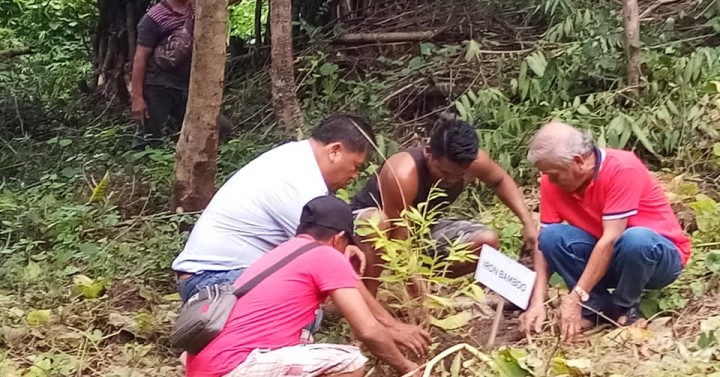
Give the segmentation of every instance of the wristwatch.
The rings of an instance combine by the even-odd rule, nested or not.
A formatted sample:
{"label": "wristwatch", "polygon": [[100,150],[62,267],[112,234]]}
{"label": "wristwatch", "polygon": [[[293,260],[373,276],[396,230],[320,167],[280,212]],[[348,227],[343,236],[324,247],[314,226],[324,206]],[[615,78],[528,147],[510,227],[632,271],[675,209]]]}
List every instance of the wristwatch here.
{"label": "wristwatch", "polygon": [[580,299],[582,302],[586,302],[589,298],[589,294],[583,288],[578,285],[577,285],[573,288],[573,292],[577,293],[579,295]]}

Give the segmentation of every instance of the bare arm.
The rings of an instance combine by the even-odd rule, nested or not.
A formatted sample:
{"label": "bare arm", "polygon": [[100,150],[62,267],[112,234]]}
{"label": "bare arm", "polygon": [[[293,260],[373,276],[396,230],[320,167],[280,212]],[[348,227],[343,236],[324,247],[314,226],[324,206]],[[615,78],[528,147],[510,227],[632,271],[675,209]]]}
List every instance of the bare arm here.
{"label": "bare arm", "polygon": [[[395,154],[388,159],[378,175],[378,187],[382,200],[383,206],[382,210],[391,221],[400,218],[403,211],[411,205],[417,195],[418,185],[416,168],[409,153],[404,152]],[[408,235],[407,230],[408,229],[397,227],[391,233],[392,238],[397,239],[406,239]]]}
{"label": "bare arm", "polygon": [[478,157],[473,164],[472,171],[473,179],[477,179],[481,181],[491,188],[497,196],[518,218],[524,226],[535,226],[531,216],[524,202],[523,197],[518,187],[510,175],[496,163],[494,162],[486,152],[482,150],[478,152]]}
{"label": "bare arm", "polygon": [[533,306],[539,305],[543,306],[549,283],[549,279],[550,273],[548,265],[541,251],[536,248],[533,253],[534,265],[534,269],[537,275],[532,295],[529,303]]}
{"label": "bare arm", "polygon": [[131,110],[134,118],[142,124],[148,116],[147,104],[144,97],[144,82],[147,62],[153,50],[149,48],[138,44],[133,61],[132,80],[132,99]]}
{"label": "bare arm", "polygon": [[350,325],[355,334],[375,356],[388,364],[400,373],[407,373],[415,368],[415,364],[406,358],[400,351],[393,341],[386,328],[381,324],[377,320],[365,302],[361,293],[358,289],[352,288],[344,288],[332,291],[330,295],[332,299]]}
{"label": "bare arm", "polygon": [[367,305],[374,316],[380,323],[388,329],[395,343],[405,347],[413,351],[419,356],[423,356],[428,352],[431,339],[429,333],[417,326],[407,325],[395,319],[370,293],[362,282],[358,287]]}
{"label": "bare arm", "polygon": [[[593,249],[587,264],[577,284],[585,291],[590,292],[606,273],[612,259],[614,243],[618,240],[627,227],[627,218],[611,220],[603,220],[603,234],[598,241]],[[571,289],[574,287],[567,287]]]}
{"label": "bare arm", "polygon": [[133,99],[137,97],[142,98],[144,93],[143,92],[144,80],[145,78],[147,62],[152,52],[151,48],[138,45],[135,54],[133,61],[132,78],[132,93]]}

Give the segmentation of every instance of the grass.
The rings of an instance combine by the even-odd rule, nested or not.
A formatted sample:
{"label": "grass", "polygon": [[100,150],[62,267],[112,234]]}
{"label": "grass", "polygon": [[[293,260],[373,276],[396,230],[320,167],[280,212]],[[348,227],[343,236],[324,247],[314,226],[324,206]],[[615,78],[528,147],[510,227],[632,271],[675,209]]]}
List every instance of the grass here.
{"label": "grass", "polygon": [[[177,351],[168,347],[167,335],[180,306],[169,264],[188,234],[178,231],[178,223],[186,219],[163,210],[169,186],[170,151],[160,151],[96,167],[98,157],[79,149],[61,151],[65,162],[40,173],[6,181],[0,189],[1,257],[0,326],[0,375],[11,377],[93,376],[104,377],[174,376],[182,373]],[[686,206],[699,226],[694,235],[699,248],[680,282],[649,298],[657,302],[659,313],[649,331],[604,329],[588,334],[578,345],[559,344],[556,328],[548,324],[546,333],[529,338],[515,333],[517,313],[508,313],[500,332],[498,349],[484,349],[492,309],[489,301],[474,304],[473,319],[466,325],[448,332],[433,327],[434,347],[428,365],[433,376],[626,375],[642,376],[707,375],[718,372],[717,329],[718,301],[717,275],[710,272],[716,266],[708,264],[707,256],[716,248],[719,206],[698,199],[699,190],[689,190],[686,181],[667,185],[675,202]],[[504,250],[518,250],[520,225],[506,208],[473,191],[453,210],[493,225],[502,232]],[[338,320],[328,324],[319,338],[331,341],[351,341],[346,324]],[[266,148],[259,146],[249,152],[243,149],[250,141],[238,141],[225,147],[224,153],[246,159]],[[89,199],[106,171],[110,171],[104,194],[92,204]],[[390,376],[385,367],[372,361],[369,376]],[[224,169],[227,174],[240,164],[238,160]],[[702,282],[701,290],[688,282]],[[41,146],[18,151],[25,154]],[[557,300],[550,300],[549,307],[556,305]]]}

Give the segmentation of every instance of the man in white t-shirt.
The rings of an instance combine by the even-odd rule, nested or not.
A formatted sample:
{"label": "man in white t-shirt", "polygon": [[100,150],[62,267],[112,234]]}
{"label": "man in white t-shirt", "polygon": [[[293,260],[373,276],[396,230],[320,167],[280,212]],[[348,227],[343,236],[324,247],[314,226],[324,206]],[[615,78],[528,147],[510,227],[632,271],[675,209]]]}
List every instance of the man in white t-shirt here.
{"label": "man in white t-shirt", "polygon": [[[267,252],[295,236],[304,205],[318,196],[323,196],[349,185],[372,151],[375,136],[370,126],[361,118],[344,114],[337,114],[324,119],[307,140],[287,143],[262,154],[234,174],[217,192],[194,227],[184,249],[171,265],[179,280],[179,291],[183,302],[200,290],[213,284],[232,283],[252,264]],[[368,303],[397,344],[420,355],[427,352],[429,335],[419,327],[405,324],[395,319],[368,293]],[[323,313],[319,311],[315,322],[308,327],[311,333],[317,331]],[[353,245],[355,249],[360,257],[363,253]]]}
{"label": "man in white t-shirt", "polygon": [[284,144],[261,155],[236,172],[216,193],[196,223],[183,250],[171,265],[178,277],[180,296],[184,302],[201,288],[214,284],[234,282],[244,270],[268,251],[293,237],[298,224],[303,206],[312,199],[347,186],[357,175],[358,170],[371,152],[375,136],[370,126],[361,118],[344,114],[337,114],[327,118],[316,128],[309,139]]}

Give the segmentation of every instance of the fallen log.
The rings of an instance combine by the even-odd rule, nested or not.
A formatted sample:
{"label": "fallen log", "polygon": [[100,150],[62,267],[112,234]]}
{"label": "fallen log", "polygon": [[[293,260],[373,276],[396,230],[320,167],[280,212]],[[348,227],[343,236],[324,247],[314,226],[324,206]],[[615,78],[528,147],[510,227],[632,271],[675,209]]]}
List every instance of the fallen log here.
{"label": "fallen log", "polygon": [[427,30],[429,31],[405,32],[395,32],[373,33],[348,33],[340,35],[336,40],[336,42],[343,43],[362,43],[375,42],[382,43],[405,42],[429,40],[435,37],[439,32],[439,30]]}
{"label": "fallen log", "polygon": [[18,56],[24,55],[31,54],[34,52],[31,47],[21,47],[19,48],[9,49],[0,51],[0,61],[10,59],[15,57]]}

